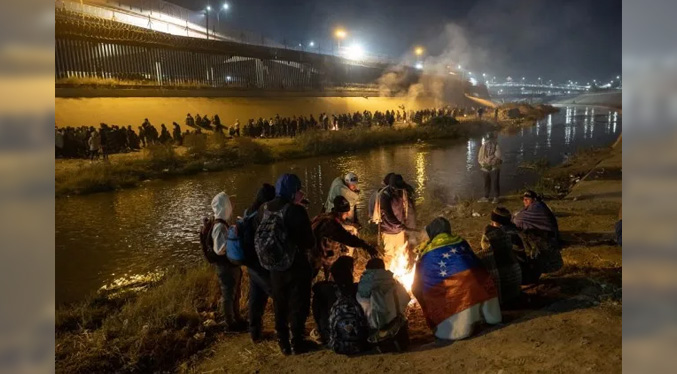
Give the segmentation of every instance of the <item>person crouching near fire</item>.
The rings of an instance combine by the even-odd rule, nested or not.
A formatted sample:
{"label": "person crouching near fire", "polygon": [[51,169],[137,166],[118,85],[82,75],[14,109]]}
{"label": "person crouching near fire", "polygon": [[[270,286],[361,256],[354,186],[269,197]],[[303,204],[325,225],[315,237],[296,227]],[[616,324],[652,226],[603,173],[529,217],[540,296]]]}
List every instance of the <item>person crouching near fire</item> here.
{"label": "person crouching near fire", "polygon": [[473,333],[474,326],[483,320],[490,324],[500,323],[502,319],[497,289],[489,273],[464,239],[452,233],[450,222],[442,217],[437,217],[425,229],[430,241],[420,247],[419,259],[416,264],[414,280],[412,291],[419,303],[429,326],[434,332],[436,338],[444,340],[455,340],[467,338]]}

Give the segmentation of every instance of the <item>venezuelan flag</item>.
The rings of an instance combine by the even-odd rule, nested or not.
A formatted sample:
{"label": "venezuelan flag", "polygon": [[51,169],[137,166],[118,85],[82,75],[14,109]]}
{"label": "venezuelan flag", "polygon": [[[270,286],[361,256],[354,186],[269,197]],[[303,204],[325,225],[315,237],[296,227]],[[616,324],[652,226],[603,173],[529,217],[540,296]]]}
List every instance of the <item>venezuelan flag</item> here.
{"label": "venezuelan flag", "polygon": [[421,249],[421,256],[416,266],[413,288],[413,292],[422,308],[429,326],[433,329],[447,319],[473,306],[497,297],[497,290],[490,275],[465,240],[458,236],[444,233],[435,237],[431,242]]}

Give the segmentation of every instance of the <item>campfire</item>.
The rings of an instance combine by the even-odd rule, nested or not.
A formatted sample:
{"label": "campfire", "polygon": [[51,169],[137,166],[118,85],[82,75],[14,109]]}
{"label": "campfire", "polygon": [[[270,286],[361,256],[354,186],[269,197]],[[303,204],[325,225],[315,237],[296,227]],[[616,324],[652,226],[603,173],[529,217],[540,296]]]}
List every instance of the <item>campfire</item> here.
{"label": "campfire", "polygon": [[399,248],[395,257],[393,257],[388,265],[388,269],[393,273],[395,277],[405,288],[410,294],[414,278],[414,273],[415,265],[409,263],[409,258],[407,248],[409,243],[405,241],[405,244]]}

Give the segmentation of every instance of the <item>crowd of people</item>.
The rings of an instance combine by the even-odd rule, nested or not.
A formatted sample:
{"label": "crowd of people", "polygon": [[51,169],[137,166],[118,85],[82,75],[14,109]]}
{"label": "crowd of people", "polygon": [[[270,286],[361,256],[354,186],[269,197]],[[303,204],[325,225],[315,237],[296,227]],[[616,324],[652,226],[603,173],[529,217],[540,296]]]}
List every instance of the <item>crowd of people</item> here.
{"label": "crowd of people", "polygon": [[268,118],[249,119],[242,125],[238,119],[230,126],[223,125],[218,114],[213,117],[187,114],[184,124],[184,131],[179,123],[173,121],[171,132],[164,123],[160,125],[160,132],[146,119],[135,131],[131,125],[126,127],[101,123],[98,129],[90,126],[55,128],[55,150],[57,158],[88,158],[92,160],[102,157],[106,159],[109,154],[137,151],[146,146],[156,144],[165,144],[182,145],[185,137],[191,133],[200,134],[207,132],[233,137],[245,136],[255,138],[268,138],[293,137],[311,130],[334,131],[351,129],[357,127],[392,126],[396,123],[413,123],[419,125],[425,123],[435,117],[452,117],[474,115],[481,119],[484,108],[434,108],[408,112],[402,105],[399,109],[373,112],[366,110],[361,112],[334,114],[320,113],[316,119],[314,115],[285,117],[276,116]]}
{"label": "crowd of people", "polygon": [[[385,176],[381,187],[371,193],[368,205],[369,223],[378,227],[378,243],[371,243],[361,238],[356,204],[361,194],[358,176],[351,172],[334,179],[321,211],[311,220],[301,181],[295,174],[282,174],[274,185],[264,184],[241,218],[235,219],[234,208],[227,194],[221,191],[212,201],[213,217],[205,217],[201,235],[202,251],[215,266],[222,292],[221,308],[227,329],[238,332],[249,331],[253,343],[262,340],[262,316],[269,297],[273,302],[275,329],[280,350],[284,355],[299,354],[324,346],[340,354],[355,354],[375,349],[381,352],[405,351],[409,345],[407,312],[412,296],[416,299],[434,336],[441,340],[456,340],[470,337],[479,323],[497,324],[502,320],[501,309],[517,302],[521,297],[521,285],[537,283],[541,274],[557,271],[562,267],[557,220],[550,209],[534,191],[526,191],[523,195],[524,209],[513,216],[507,208],[497,204],[483,233],[480,248],[473,248],[453,230],[451,222],[443,217],[434,218],[424,229],[427,239],[414,249],[410,239],[420,231],[416,217],[415,190],[400,174],[390,173]],[[408,259],[407,268],[415,274],[410,294],[389,267],[402,255]],[[243,266],[249,274],[248,321],[241,317],[238,308]],[[357,251],[362,251],[369,260],[363,273],[355,278],[355,261],[359,256]],[[306,337],[306,321],[311,310],[316,328]]]}

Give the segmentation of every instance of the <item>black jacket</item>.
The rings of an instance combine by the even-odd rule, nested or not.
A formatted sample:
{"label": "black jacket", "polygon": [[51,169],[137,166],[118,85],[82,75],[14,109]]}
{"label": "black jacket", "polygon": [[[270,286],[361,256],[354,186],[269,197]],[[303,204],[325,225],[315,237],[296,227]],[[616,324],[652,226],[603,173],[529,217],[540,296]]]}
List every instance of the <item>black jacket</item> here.
{"label": "black jacket", "polygon": [[281,210],[286,204],[291,204],[287,210],[284,217],[284,224],[288,231],[288,239],[298,247],[299,253],[307,257],[315,244],[315,240],[312,229],[310,220],[306,209],[302,206],[293,203],[289,200],[279,196],[271,201],[261,206],[258,217],[263,217],[263,208],[267,207],[268,210],[273,212]]}

